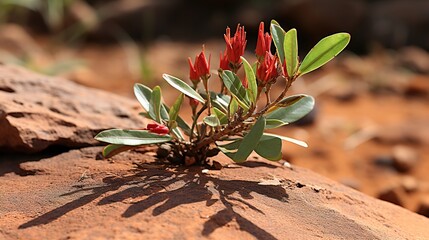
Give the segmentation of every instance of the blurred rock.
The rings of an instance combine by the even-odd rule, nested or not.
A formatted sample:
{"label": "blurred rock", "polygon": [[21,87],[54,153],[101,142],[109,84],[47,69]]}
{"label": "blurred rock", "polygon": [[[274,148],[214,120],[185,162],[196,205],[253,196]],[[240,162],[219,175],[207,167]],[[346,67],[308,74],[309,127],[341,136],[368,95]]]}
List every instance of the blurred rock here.
{"label": "blurred rock", "polygon": [[357,96],[356,87],[351,84],[345,84],[337,86],[336,87],[329,91],[329,94],[337,100],[341,102],[349,102],[354,100]]}
{"label": "blurred rock", "polygon": [[392,156],[388,155],[378,155],[373,158],[373,163],[378,166],[382,167],[386,167],[394,169],[394,161]]}
{"label": "blurred rock", "polygon": [[424,97],[429,98],[429,77],[417,76],[419,77],[414,77],[409,80],[405,87],[404,92],[406,96],[411,97]]}
{"label": "blurred rock", "polygon": [[399,55],[400,55],[399,59],[398,59],[402,65],[416,72],[421,73],[429,73],[429,53],[426,51],[420,48],[416,47],[405,47],[399,51]]}
{"label": "blurred rock", "polygon": [[412,176],[404,176],[401,181],[401,184],[403,188],[406,192],[413,192],[417,190],[418,188],[418,183],[416,179]]}
{"label": "blurred rock", "polygon": [[429,218],[429,195],[427,195],[420,199],[419,205],[416,212],[419,214],[420,214]]}
{"label": "blurred rock", "polygon": [[415,167],[419,159],[418,153],[412,148],[404,146],[395,146],[393,149],[393,161],[395,168],[399,171],[403,172],[407,172],[411,170],[411,169]]}
{"label": "blurred rock", "polygon": [[63,79],[47,77],[30,72],[21,68],[9,66],[0,66],[0,131],[4,137],[0,138],[0,151],[32,153],[41,151],[51,146],[61,146],[67,148],[75,148],[101,144],[92,138],[102,130],[113,128],[140,128],[144,125],[142,119],[138,115],[139,107],[137,101],[132,100],[99,90],[87,88]]}
{"label": "blurred rock", "polygon": [[429,132],[429,129],[426,123],[414,122],[416,123],[411,124],[407,122],[406,124],[391,126],[382,127],[378,128],[373,139],[378,142],[384,144],[388,145],[403,144],[420,144],[426,141],[427,136],[423,133]]}
{"label": "blurred rock", "polygon": [[378,194],[377,198],[381,200],[387,201],[394,204],[404,207],[403,195],[404,193],[400,190],[403,190],[399,188],[394,186],[390,186],[383,190]]}

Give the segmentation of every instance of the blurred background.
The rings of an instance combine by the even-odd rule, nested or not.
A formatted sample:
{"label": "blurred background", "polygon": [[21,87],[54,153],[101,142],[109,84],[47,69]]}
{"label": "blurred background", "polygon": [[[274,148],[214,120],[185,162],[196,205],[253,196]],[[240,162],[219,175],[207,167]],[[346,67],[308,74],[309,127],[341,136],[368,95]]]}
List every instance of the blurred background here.
{"label": "blurred background", "polygon": [[220,0],[49,0],[0,0],[0,62],[7,64],[16,64],[43,74],[63,77],[87,86],[97,88],[132,97],[132,87],[135,82],[141,82],[149,86],[162,85],[166,102],[172,102],[177,94],[161,81],[161,73],[167,73],[187,79],[188,70],[187,57],[193,57],[200,52],[204,43],[207,54],[212,54],[211,68],[217,70],[219,61],[219,52],[225,49],[223,37],[227,25],[234,31],[238,23],[246,27],[248,43],[246,57],[253,60],[259,22],[264,21],[267,27],[271,19],[277,20],[284,29],[297,28],[301,58],[324,36],[343,31],[351,33],[352,40],[346,51],[320,70],[305,76],[295,83],[291,93],[306,93],[315,97],[317,104],[315,110],[303,120],[295,124],[276,130],[281,134],[307,141],[311,147],[305,149],[284,143],[283,158],[294,165],[302,166],[370,195],[404,207],[429,217],[429,108],[429,0],[239,0],[234,1]]}

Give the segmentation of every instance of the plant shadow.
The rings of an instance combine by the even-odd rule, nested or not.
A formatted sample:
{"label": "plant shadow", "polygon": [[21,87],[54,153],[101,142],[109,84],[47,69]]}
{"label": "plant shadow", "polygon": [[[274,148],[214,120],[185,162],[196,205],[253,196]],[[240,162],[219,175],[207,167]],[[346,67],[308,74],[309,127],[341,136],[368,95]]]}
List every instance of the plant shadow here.
{"label": "plant shadow", "polygon": [[[203,201],[207,207],[217,203],[221,203],[223,208],[208,218],[203,227],[202,236],[208,236],[216,230],[234,220],[239,226],[241,230],[245,231],[259,239],[276,239],[273,235],[258,226],[241,214],[234,210],[234,204],[243,204],[253,211],[264,214],[261,210],[251,204],[249,200],[253,198],[252,193],[256,193],[281,202],[288,202],[288,195],[284,187],[279,185],[260,185],[257,181],[235,180],[225,180],[201,173],[201,168],[186,169],[182,168],[174,169],[148,169],[140,170],[129,176],[123,177],[107,177],[103,179],[104,185],[90,188],[83,188],[61,195],[65,196],[75,194],[84,191],[89,191],[90,193],[68,203],[42,215],[23,224],[18,228],[22,229],[49,223],[69,212],[81,207],[104,195],[96,204],[103,205],[126,201],[128,198],[137,200],[123,212],[122,217],[129,218],[154,207],[151,214],[155,217],[179,206]],[[125,187],[123,190],[117,191]]]}

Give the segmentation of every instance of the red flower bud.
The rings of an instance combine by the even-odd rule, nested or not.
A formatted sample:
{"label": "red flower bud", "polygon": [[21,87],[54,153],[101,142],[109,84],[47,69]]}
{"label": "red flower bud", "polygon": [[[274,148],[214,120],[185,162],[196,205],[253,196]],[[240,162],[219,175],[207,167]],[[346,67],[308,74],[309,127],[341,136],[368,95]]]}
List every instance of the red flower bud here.
{"label": "red flower bud", "polygon": [[264,33],[264,22],[261,22],[259,26],[259,29],[257,42],[256,51],[255,51],[258,58],[263,57],[264,57],[266,51],[270,52],[271,44],[272,39],[269,33]]}
{"label": "red flower bud", "polygon": [[226,34],[224,34],[224,38],[226,42],[227,48],[228,49],[226,49],[229,62],[235,65],[237,65],[241,63],[241,59],[240,58],[244,53],[247,41],[246,40],[246,32],[244,31],[244,27],[240,27],[240,25],[238,25],[234,37],[231,38],[230,34],[230,30],[229,26],[226,30]]}
{"label": "red flower bud", "polygon": [[263,61],[261,61],[258,65],[257,71],[256,72],[256,76],[259,82],[265,84],[277,78],[278,76],[277,67],[276,65],[277,61],[277,57],[266,51]]}
{"label": "red flower bud", "polygon": [[195,63],[193,65],[191,58],[188,58],[188,62],[190,69],[189,77],[191,81],[195,84],[199,82],[201,77],[205,77],[208,78],[210,74],[210,58],[212,57],[209,57],[209,61],[207,62],[204,51],[204,46],[202,52],[198,55],[197,55],[195,59]]}
{"label": "red flower bud", "polygon": [[192,108],[194,108],[198,106],[199,102],[199,101],[193,98],[189,98],[189,103]]}
{"label": "red flower bud", "polygon": [[195,68],[199,77],[208,77],[210,74],[210,60],[211,56],[209,56],[209,60],[208,63],[204,52],[204,47],[202,51],[198,56],[197,56],[195,64]]}
{"label": "red flower bud", "polygon": [[226,49],[224,53],[221,52],[220,55],[220,66],[219,68],[223,70],[230,70],[229,62],[227,52],[227,51]]}
{"label": "red flower bud", "polygon": [[165,126],[158,123],[152,123],[147,125],[146,130],[148,130],[150,132],[163,135],[164,134],[168,134],[169,132],[169,131],[168,127]]}
{"label": "red flower bud", "polygon": [[194,65],[193,66],[192,61],[190,57],[189,56],[188,61],[190,69],[189,76],[190,80],[195,83],[199,82],[199,75],[198,75]]}

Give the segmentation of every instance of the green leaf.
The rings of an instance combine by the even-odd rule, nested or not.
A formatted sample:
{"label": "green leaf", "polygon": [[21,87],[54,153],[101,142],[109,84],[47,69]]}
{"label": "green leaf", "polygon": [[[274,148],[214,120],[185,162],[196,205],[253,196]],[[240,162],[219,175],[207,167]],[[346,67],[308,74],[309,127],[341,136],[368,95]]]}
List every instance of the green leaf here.
{"label": "green leaf", "polygon": [[308,144],[306,142],[302,141],[292,138],[279,135],[270,133],[264,133],[264,135],[269,136],[280,138],[280,139],[288,142],[293,143],[300,146],[307,148],[308,146]]}
{"label": "green leaf", "polygon": [[110,144],[106,146],[103,149],[102,153],[104,158],[109,158],[122,152],[127,151],[138,147],[140,146],[130,146],[115,144]]}
{"label": "green leaf", "polygon": [[[281,107],[267,114],[265,118],[270,119],[278,120],[285,123],[291,123],[300,119],[309,113],[313,109],[314,105],[314,98],[310,96],[306,95],[299,95],[299,97],[293,96],[287,98],[281,101],[287,106]],[[289,99],[295,100],[290,102]]]}
{"label": "green leaf", "polygon": [[289,96],[283,99],[275,105],[267,110],[266,114],[273,112],[273,111],[278,109],[281,107],[287,107],[296,103],[304,98],[308,96],[309,95],[301,94],[297,94],[299,95],[295,95]]}
{"label": "green leaf", "polygon": [[212,109],[214,113],[217,117],[219,120],[221,125],[227,124],[228,123],[228,119],[225,113],[218,109],[219,108],[213,107]]}
{"label": "green leaf", "polygon": [[302,75],[312,71],[320,67],[325,64],[340,53],[348,44],[350,41],[350,34],[346,33],[337,33],[324,38],[317,43],[310,51],[306,56],[302,62],[299,68],[299,74]]}
{"label": "green leaf", "polygon": [[103,131],[96,135],[95,138],[96,140],[113,144],[118,144],[132,146],[161,143],[170,141],[172,140],[171,136],[167,135],[162,135],[151,133],[145,130],[130,130],[114,129]]}
{"label": "green leaf", "polygon": [[251,129],[248,134],[245,135],[240,144],[236,153],[234,154],[232,159],[236,162],[243,162],[247,160],[247,158],[256,147],[263,133],[265,126],[265,119],[263,116],[259,118],[255,124]]}
{"label": "green leaf", "polygon": [[229,111],[231,116],[235,114],[237,112],[238,108],[238,103],[236,99],[237,98],[233,98],[230,103],[229,107]]}
{"label": "green leaf", "polygon": [[272,20],[270,26],[271,35],[275,46],[276,47],[277,55],[279,58],[280,65],[282,66],[285,58],[284,45],[285,31],[280,27],[279,23],[274,20]]}
{"label": "green leaf", "polygon": [[248,98],[246,90],[242,84],[241,81],[236,74],[235,75],[232,71],[226,70],[227,71],[222,71],[221,76],[222,79],[225,85],[225,86],[234,97],[237,101],[240,106],[247,110],[249,107],[248,102]]}
{"label": "green leaf", "polygon": [[280,127],[289,124],[276,119],[266,119],[266,124],[265,129],[271,129]]}
{"label": "green leaf", "polygon": [[156,122],[161,123],[161,90],[159,86],[157,86],[153,89],[152,94],[150,101],[149,114],[153,120],[158,121]]}
{"label": "green leaf", "polygon": [[149,112],[150,105],[150,101],[152,94],[152,90],[146,86],[142,84],[138,83],[137,82],[134,86],[134,93],[137,99],[146,112]]}
{"label": "green leaf", "polygon": [[269,160],[276,161],[280,160],[282,157],[282,141],[279,137],[271,136],[267,135],[264,133],[255,149],[255,152],[262,157]]}
{"label": "green leaf", "polygon": [[203,99],[200,94],[199,94],[186,83],[178,78],[175,77],[167,74],[162,74],[163,77],[170,85],[186,95],[187,96],[195,99],[202,103],[205,103],[204,97]]}
{"label": "green leaf", "polygon": [[[219,109],[224,112],[227,112],[229,101],[230,103],[230,96],[221,94],[222,93],[217,93],[210,91],[210,98],[213,106]],[[205,98],[206,98],[205,94],[201,93],[201,95]]]}
{"label": "green leaf", "polygon": [[256,103],[258,89],[257,88],[257,84],[256,77],[251,65],[249,63],[244,57],[241,57],[243,64],[246,76],[248,83],[248,87],[247,92],[250,99],[252,103]]}
{"label": "green leaf", "polygon": [[237,151],[242,141],[241,137],[240,139],[237,139],[229,143],[224,145],[219,145],[217,142],[216,144],[219,149],[227,156],[232,159],[234,159],[234,155]]}
{"label": "green leaf", "polygon": [[[179,127],[185,131],[185,132],[189,131],[190,133],[190,128],[188,124],[179,116],[177,116],[176,121]],[[161,118],[164,120],[168,121],[169,119],[169,114],[170,108],[164,104],[161,107]]]}
{"label": "green leaf", "polygon": [[180,94],[179,96],[169,111],[169,120],[172,121],[176,121],[177,118],[184,98],[184,94]]}
{"label": "green leaf", "polygon": [[298,50],[297,33],[296,29],[293,28],[286,32],[284,42],[284,49],[285,57],[287,72],[289,77],[293,77],[296,72],[298,64]]}
{"label": "green leaf", "polygon": [[216,115],[212,114],[212,115],[204,117],[203,122],[212,127],[215,127],[220,125],[220,122]]}

